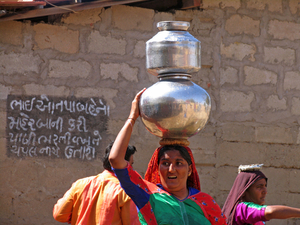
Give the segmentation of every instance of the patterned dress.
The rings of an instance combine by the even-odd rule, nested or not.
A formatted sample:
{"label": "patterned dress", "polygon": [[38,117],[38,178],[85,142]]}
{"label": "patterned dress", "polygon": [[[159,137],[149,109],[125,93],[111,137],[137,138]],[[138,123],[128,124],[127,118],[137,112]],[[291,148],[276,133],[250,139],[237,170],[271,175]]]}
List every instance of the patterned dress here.
{"label": "patterned dress", "polygon": [[127,168],[123,169],[114,169],[114,171],[120,181],[122,187],[135,203],[138,209],[141,224],[156,225],[156,224],[163,225],[194,225],[198,224],[205,225],[222,225],[226,224],[225,219],[221,212],[221,210],[212,197],[207,194],[201,192],[194,188],[189,187],[189,196],[185,199],[181,201],[164,190],[160,184],[156,185],[141,178],[141,176],[128,164]]}

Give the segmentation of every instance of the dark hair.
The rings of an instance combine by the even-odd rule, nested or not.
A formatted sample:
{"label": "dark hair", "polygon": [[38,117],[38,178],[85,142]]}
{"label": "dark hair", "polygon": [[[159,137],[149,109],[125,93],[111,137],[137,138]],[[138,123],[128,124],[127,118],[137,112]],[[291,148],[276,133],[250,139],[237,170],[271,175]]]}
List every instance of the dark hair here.
{"label": "dark hair", "polygon": [[[106,147],[105,152],[105,154],[103,158],[102,157],[103,165],[104,169],[111,171],[112,171],[110,163],[108,157],[109,159],[109,155],[114,142],[112,142]],[[131,156],[132,155],[137,151],[135,147],[136,146],[132,146],[128,145],[125,156],[125,160],[129,161],[129,160]]]}
{"label": "dark hair", "polygon": [[163,146],[160,150],[158,154],[158,165],[159,163],[161,158],[165,152],[171,150],[175,150],[179,151],[180,155],[188,162],[188,165],[191,165],[192,163],[191,157],[185,147],[178,145],[166,145],[164,146]]}

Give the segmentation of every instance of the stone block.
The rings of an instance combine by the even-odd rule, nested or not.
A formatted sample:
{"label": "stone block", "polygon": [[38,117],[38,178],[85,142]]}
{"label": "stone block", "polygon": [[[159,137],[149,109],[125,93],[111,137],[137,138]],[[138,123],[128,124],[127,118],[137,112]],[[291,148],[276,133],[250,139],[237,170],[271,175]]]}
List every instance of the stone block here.
{"label": "stone block", "polygon": [[91,88],[88,87],[84,88],[76,88],[75,92],[75,96],[78,97],[92,97],[96,96],[99,97],[103,97],[107,103],[109,105],[110,109],[114,109],[116,105],[115,104],[113,100],[113,98],[117,96],[118,91],[117,89],[107,88],[97,87],[99,88]]}
{"label": "stone block", "polygon": [[217,138],[216,134],[217,128],[213,125],[215,124],[207,123],[203,129],[199,132],[199,135],[206,137],[216,136]]}
{"label": "stone block", "polygon": [[196,166],[197,165],[201,165],[199,166],[208,165],[215,165],[216,163],[216,152],[215,150],[199,149],[192,149],[193,154]]}
{"label": "stone block", "polygon": [[297,12],[300,8],[300,1],[298,0],[292,0],[294,1],[289,1],[289,9],[292,14],[296,14]]}
{"label": "stone block", "polygon": [[192,137],[191,136],[190,143],[190,148],[194,150],[211,150],[215,151],[216,145],[216,136],[202,133],[200,133],[196,135]]}
{"label": "stone block", "polygon": [[[269,221],[268,220],[268,225],[297,225],[297,223],[293,223],[293,221],[292,223],[293,219],[274,219]],[[268,201],[267,203],[269,205],[270,205]],[[276,196],[273,197],[276,199]],[[268,199],[268,196],[267,197]]]}
{"label": "stone block", "polygon": [[[197,13],[193,10],[191,9],[187,9],[185,10],[177,10],[175,11],[174,20],[177,21],[186,21],[192,23],[193,23],[195,18],[195,13]],[[171,13],[170,13],[171,15],[173,14]],[[188,29],[191,30],[191,28]]]}
{"label": "stone block", "polygon": [[269,194],[283,193],[287,193],[289,189],[289,180],[290,170],[288,169],[278,168],[274,168],[270,167],[266,168],[263,167],[262,171],[268,179],[268,190]]}
{"label": "stone block", "polygon": [[78,59],[80,60],[74,61],[70,61],[66,62],[58,60],[50,60],[49,63],[49,77],[58,78],[65,78],[72,77],[87,78],[89,75],[91,71],[92,67],[87,61],[85,61]]}
{"label": "stone block", "polygon": [[[203,40],[203,36],[204,37],[210,38],[210,35],[213,29],[215,29],[216,25],[217,24],[213,21],[209,21],[213,19],[207,18],[198,18],[192,20],[191,27],[188,31],[194,35],[197,39],[201,39]],[[201,47],[204,48],[204,49],[202,49],[203,55],[205,52],[205,47],[208,45],[203,43]],[[201,36],[201,38],[200,37],[198,38],[197,36]]]}
{"label": "stone block", "polygon": [[282,39],[280,40],[287,39],[292,40],[292,41],[300,39],[300,24],[286,21],[272,20],[269,22],[269,26],[268,33],[274,37],[276,39]]}
{"label": "stone block", "polygon": [[[205,68],[211,68],[214,62],[213,58],[214,52],[216,46],[211,42],[211,38],[205,38],[202,36],[203,37],[197,39],[200,39],[201,41],[201,64],[202,68],[200,72],[201,73],[203,72]],[[198,25],[195,25],[196,29],[198,29]],[[203,30],[201,31],[199,30],[198,32],[201,34]],[[197,38],[198,37],[196,35],[195,38]],[[203,33],[205,33],[204,31]]]}
{"label": "stone block", "polygon": [[297,145],[292,145],[272,144],[266,144],[264,150],[264,155],[265,155],[263,164],[268,167],[285,168],[300,168],[300,163],[298,159],[299,158],[298,147]]}
{"label": "stone block", "polygon": [[[211,91],[210,88],[212,84],[212,80],[210,79],[216,79],[216,75],[214,71],[212,69],[208,68],[203,68],[203,64],[202,67],[200,71],[192,75],[192,81],[198,85],[203,88],[210,94],[211,94],[210,91]],[[213,108],[213,102],[214,100],[212,98],[212,110]],[[216,80],[213,80],[213,82],[214,84]]]}
{"label": "stone block", "polygon": [[[175,17],[173,13],[169,12],[156,12],[154,15],[153,22],[154,20],[153,25],[154,31],[158,31],[157,28],[157,23],[161,21],[172,21],[177,20],[177,19],[173,18]],[[175,11],[175,15],[179,12],[183,12],[181,11]],[[179,20],[180,20],[179,18],[178,21]]]}
{"label": "stone block", "polygon": [[[287,192],[282,192],[276,191],[276,187],[269,185],[269,181],[272,179],[278,179],[275,177],[270,177],[266,175],[268,178],[268,188],[267,190],[268,192],[266,196],[266,204],[269,205],[285,205],[287,204],[287,200],[288,194]],[[264,170],[262,172],[266,173],[264,171]],[[277,220],[272,220],[275,221]],[[281,225],[281,223],[279,224]]]}
{"label": "stone block", "polygon": [[210,194],[212,197],[215,193],[216,194],[217,180],[218,172],[217,174],[217,169],[211,166],[197,166],[196,168],[198,172],[201,186],[201,191],[205,193]]}
{"label": "stone block", "polygon": [[[6,119],[7,115],[7,112],[5,111],[0,111],[0,138],[2,137],[6,137],[6,128],[7,126],[6,127],[7,117]],[[5,149],[4,147],[3,149]]]}
{"label": "stone block", "polygon": [[227,67],[225,68],[221,68],[220,71],[220,84],[222,85],[226,83],[233,84],[237,83],[238,81],[238,70],[232,67]]}
{"label": "stone block", "polygon": [[296,71],[288,71],[290,72],[286,72],[284,78],[284,85],[283,83],[284,90],[289,90],[293,89],[300,90],[300,72]]}
{"label": "stone block", "polygon": [[124,55],[126,50],[126,44],[127,44],[126,40],[122,39],[118,39],[114,38],[109,33],[107,36],[103,36],[97,31],[92,31],[89,37],[88,38],[88,51],[92,53],[103,54],[101,53],[113,54]]}
{"label": "stone block", "polygon": [[220,107],[223,112],[240,112],[251,111],[251,103],[254,99],[254,93],[250,92],[246,94],[242,92],[236,91],[221,90],[220,93]]}
{"label": "stone block", "polygon": [[267,84],[271,84],[275,85],[277,82],[277,74],[274,72],[266,70],[262,70],[254,67],[246,66],[244,68],[245,77],[244,84],[249,86],[252,85]]}
{"label": "stone block", "polygon": [[11,75],[16,73],[24,75],[34,72],[35,73],[39,73],[39,65],[41,62],[41,58],[37,55],[34,56],[32,53],[26,54],[17,53],[13,53],[5,54],[4,52],[0,52],[0,74],[6,74]]}
{"label": "stone block", "polygon": [[150,9],[141,8],[135,7],[131,7],[122,5],[112,6],[112,24],[117,28],[123,30],[131,30],[148,31],[152,31],[153,29],[153,24],[154,10]]}
{"label": "stone block", "polygon": [[23,87],[26,94],[27,95],[41,95],[43,94],[51,96],[68,96],[70,92],[69,88],[62,86],[47,85],[31,84],[24,84]]}
{"label": "stone block", "polygon": [[[141,129],[140,125],[139,127],[135,126],[133,130],[137,129],[139,133],[137,136],[135,134],[134,138],[130,138],[135,140],[130,143],[136,147],[137,151],[138,152],[134,154],[134,164],[133,166],[135,170],[137,170],[139,174],[140,174],[143,178],[147,169],[148,163],[150,160],[153,153],[158,146],[159,138],[158,140],[156,136],[152,135],[147,131],[145,133],[146,135],[143,134],[143,132],[141,136],[140,127]],[[145,140],[147,140],[147,145],[145,145]]]}
{"label": "stone block", "polygon": [[[291,169],[289,172],[289,190],[287,190],[287,191],[295,193],[297,193],[297,197],[299,195],[300,191],[300,171],[297,169]],[[300,202],[300,199],[297,201]]]}
{"label": "stone block", "polygon": [[213,8],[218,7],[216,8],[221,8],[232,7],[237,10],[238,9],[241,7],[241,2],[238,0],[232,0],[228,1],[224,0],[204,0],[202,1],[203,9]]}
{"label": "stone block", "polygon": [[255,60],[254,54],[255,54],[257,50],[255,45],[253,44],[250,45],[248,44],[236,42],[237,43],[230,44],[229,46],[225,46],[222,42],[221,45],[221,50],[220,48],[221,55],[223,55],[228,58],[240,61],[242,61],[246,56],[248,60],[254,62]]}
{"label": "stone block", "polygon": [[290,65],[288,66],[294,65],[296,58],[296,54],[294,49],[277,47],[276,48],[270,47],[264,47],[264,62],[270,63],[273,64],[278,64],[282,63],[285,65]]}
{"label": "stone block", "polygon": [[221,137],[224,141],[228,141],[247,142],[252,142],[254,141],[255,131],[254,127],[250,126],[241,125],[233,124],[226,124],[221,127],[222,131],[222,135]]}
{"label": "stone block", "polygon": [[238,35],[245,34],[250,35],[259,36],[260,32],[260,22],[259,20],[255,20],[250,17],[246,16],[241,16],[237,14],[230,17],[230,18],[226,20],[225,29],[229,34],[234,35]]}
{"label": "stone block", "polygon": [[[2,184],[0,188],[0,191],[1,205],[5,205],[7,207],[1,207],[0,216],[1,220],[1,224],[6,225],[14,224],[15,223],[11,223],[12,219],[13,218],[11,217],[16,215],[16,210],[21,210],[18,205],[16,206],[13,204],[16,202],[14,197],[19,198],[12,193],[16,190],[11,190],[10,186],[7,185],[7,173],[3,173],[3,171],[1,176],[0,174],[0,180]],[[3,170],[3,166],[10,166],[8,165],[2,164],[2,172]],[[25,203],[21,204],[24,205],[24,204]]]}
{"label": "stone block", "polygon": [[[275,219],[268,221],[268,225],[296,225],[300,224],[300,219],[298,218],[292,218],[288,219]],[[286,205],[289,206],[288,202]],[[274,196],[275,198],[277,197],[275,196]],[[278,206],[278,203],[277,204]]]}
{"label": "stone block", "polygon": [[248,0],[246,4],[247,4],[247,8],[252,9],[260,10],[264,10],[267,7],[269,11],[274,12],[282,12],[282,0],[259,0],[261,1],[253,0]]}
{"label": "stone block", "polygon": [[272,143],[292,144],[294,143],[293,140],[293,136],[291,128],[277,127],[272,126],[268,127],[256,127],[255,132],[255,138],[257,142]]}
{"label": "stone block", "polygon": [[101,21],[95,24],[100,32],[104,32],[105,33],[110,30],[112,29],[112,8],[110,7],[108,8],[101,8],[100,15],[99,13],[100,20]]}
{"label": "stone block", "polygon": [[[23,43],[23,31],[22,33],[23,24],[22,22],[12,21],[7,21],[5,22],[1,22],[0,25],[0,43],[10,44],[15,45],[22,45]],[[1,59],[0,61],[1,63]]]}
{"label": "stone block", "polygon": [[297,138],[297,142],[295,143],[300,144],[300,129],[299,127]]}
{"label": "stone block", "polygon": [[228,196],[229,192],[230,191],[218,191],[218,192],[215,199],[218,204],[220,207],[222,209],[225,202]]}
{"label": "stone block", "polygon": [[10,94],[10,93],[12,89],[13,88],[9,86],[5,86],[0,84],[0,90],[1,90],[0,94],[0,98],[1,100],[5,100],[7,99],[7,95]]}
{"label": "stone block", "polygon": [[[122,120],[114,120],[110,119],[109,121],[108,119],[108,128],[107,133],[110,134],[114,134],[112,135],[117,136],[119,132],[126,122],[127,122],[126,119]],[[133,127],[134,128],[132,132],[132,135],[137,135],[139,134],[138,129],[138,125],[139,121],[136,121],[136,122]]]}
{"label": "stone block", "polygon": [[279,95],[272,95],[268,97],[267,102],[267,107],[271,109],[278,110],[285,110],[287,109],[287,105],[286,98],[279,99],[278,96]]}
{"label": "stone block", "polygon": [[62,26],[52,25],[40,23],[38,24],[33,26],[33,29],[35,33],[34,39],[37,44],[37,46],[35,46],[35,49],[39,48],[40,49],[54,49],[61,52],[72,54],[77,53],[79,50],[79,31],[75,31],[67,28],[68,27]]}
{"label": "stone block", "polygon": [[238,166],[222,166],[217,169],[217,188],[218,186],[221,191],[227,191],[229,195],[229,192],[231,189],[236,177],[238,173]]}
{"label": "stone block", "polygon": [[133,82],[138,82],[138,77],[137,77],[139,70],[138,68],[133,68],[131,67],[127,64],[123,63],[119,64],[115,63],[104,63],[100,64],[100,72],[101,76],[105,79],[110,79],[117,80],[119,76],[120,75],[128,81]]}
{"label": "stone block", "polygon": [[294,97],[292,99],[292,104],[291,111],[293,115],[295,115],[299,116],[300,114],[300,98]]}
{"label": "stone block", "polygon": [[62,18],[62,22],[67,24],[82,25],[82,26],[89,25],[93,25],[94,23],[101,22],[100,15],[102,10],[104,9],[100,8],[92,8],[94,9],[89,9],[77,12],[77,13],[64,14],[65,17]]}
{"label": "stone block", "polygon": [[223,166],[227,165],[235,167],[237,172],[237,170],[239,165],[245,165],[250,164],[263,163],[265,159],[263,158],[265,157],[264,152],[264,145],[260,144],[250,143],[226,142],[222,142],[217,148],[217,166]]}
{"label": "stone block", "polygon": [[[6,137],[0,137],[0,161],[2,164],[2,160],[3,162],[6,158],[7,160],[6,151]],[[2,124],[2,121],[0,121],[0,124]],[[2,119],[1,117],[0,119]]]}
{"label": "stone block", "polygon": [[134,51],[134,56],[138,58],[142,58],[145,57],[146,53],[146,42],[144,41],[139,41],[135,44]]}

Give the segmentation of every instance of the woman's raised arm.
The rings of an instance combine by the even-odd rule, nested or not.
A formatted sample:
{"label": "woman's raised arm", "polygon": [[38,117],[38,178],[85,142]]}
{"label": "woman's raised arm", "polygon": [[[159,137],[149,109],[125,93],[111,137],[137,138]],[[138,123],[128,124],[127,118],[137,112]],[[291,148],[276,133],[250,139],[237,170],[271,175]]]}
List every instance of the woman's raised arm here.
{"label": "woman's raised arm", "polygon": [[273,205],[271,206],[267,206],[265,210],[265,216],[267,220],[274,219],[282,219],[295,218],[299,218],[300,216],[300,209],[287,206],[279,205]]}
{"label": "woman's raised arm", "polygon": [[127,162],[125,159],[126,150],[129,143],[132,131],[136,120],[139,116],[139,103],[142,93],[147,89],[145,88],[138,93],[137,94],[132,102],[132,104],[129,116],[124,125],[118,134],[110,152],[109,159],[111,166],[115,169],[123,169],[127,166]]}

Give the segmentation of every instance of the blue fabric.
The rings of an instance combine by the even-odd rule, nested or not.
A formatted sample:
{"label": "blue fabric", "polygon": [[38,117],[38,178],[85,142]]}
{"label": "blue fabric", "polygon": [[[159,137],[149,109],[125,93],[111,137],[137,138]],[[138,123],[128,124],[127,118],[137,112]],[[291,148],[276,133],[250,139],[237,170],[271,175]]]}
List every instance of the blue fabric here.
{"label": "blue fabric", "polygon": [[[189,193],[189,195],[187,197],[191,196],[200,192],[200,191],[192,187],[188,187]],[[164,190],[165,190],[161,184],[156,184],[157,186]],[[180,201],[182,200],[177,199]]]}
{"label": "blue fabric", "polygon": [[143,208],[145,204],[149,202],[150,194],[147,193],[142,189],[133,183],[130,179],[127,168],[121,169],[116,169],[112,168],[112,169],[116,175],[120,182],[121,186],[125,191],[127,195],[131,197],[132,201],[133,200],[137,207],[139,209]]}

